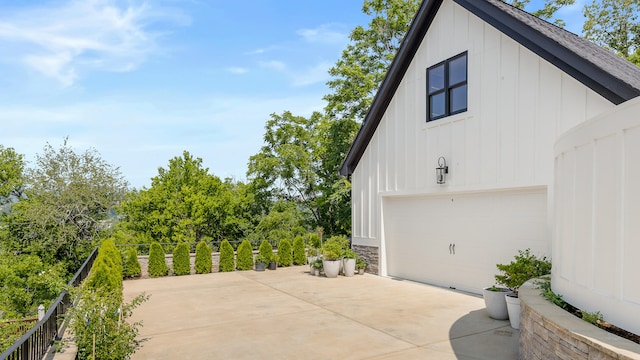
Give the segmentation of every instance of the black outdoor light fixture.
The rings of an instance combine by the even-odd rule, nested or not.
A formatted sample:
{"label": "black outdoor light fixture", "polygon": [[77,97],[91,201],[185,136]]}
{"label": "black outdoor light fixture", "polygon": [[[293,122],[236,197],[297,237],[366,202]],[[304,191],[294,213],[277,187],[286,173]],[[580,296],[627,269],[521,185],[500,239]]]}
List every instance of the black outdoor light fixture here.
{"label": "black outdoor light fixture", "polygon": [[448,174],[448,167],[446,163],[446,161],[444,157],[440,157],[438,160],[438,166],[436,169],[437,180],[437,184],[445,184],[446,180],[446,174]]}

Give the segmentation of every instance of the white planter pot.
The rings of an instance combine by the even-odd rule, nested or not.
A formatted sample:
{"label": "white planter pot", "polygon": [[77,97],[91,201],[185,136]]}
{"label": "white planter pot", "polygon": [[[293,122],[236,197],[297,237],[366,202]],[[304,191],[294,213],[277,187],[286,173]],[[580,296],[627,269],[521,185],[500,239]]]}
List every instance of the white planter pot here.
{"label": "white planter pot", "polygon": [[341,260],[330,261],[328,260],[323,260],[323,266],[326,277],[330,278],[334,278],[338,276],[342,262]]}
{"label": "white planter pot", "polygon": [[519,329],[520,321],[521,307],[519,298],[512,294],[506,294],[505,297],[511,327],[515,329]]}
{"label": "white planter pot", "polygon": [[512,294],[511,290],[504,288],[497,288],[501,291],[491,291],[489,287],[483,289],[483,295],[487,311],[490,317],[497,320],[505,320],[509,317],[505,297],[506,294]]}
{"label": "white planter pot", "polygon": [[344,263],[343,268],[344,266],[344,275],[348,277],[350,277],[354,276],[355,272],[356,260],[354,259],[343,259]]}

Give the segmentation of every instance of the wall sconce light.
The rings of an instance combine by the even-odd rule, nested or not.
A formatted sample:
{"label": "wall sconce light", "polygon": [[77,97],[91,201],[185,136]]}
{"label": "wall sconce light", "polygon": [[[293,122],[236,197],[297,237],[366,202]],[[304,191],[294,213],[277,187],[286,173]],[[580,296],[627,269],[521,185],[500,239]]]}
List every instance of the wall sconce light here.
{"label": "wall sconce light", "polygon": [[438,166],[436,169],[437,180],[437,184],[445,184],[446,180],[446,174],[448,174],[448,167],[446,163],[446,161],[444,157],[440,157],[438,160]]}

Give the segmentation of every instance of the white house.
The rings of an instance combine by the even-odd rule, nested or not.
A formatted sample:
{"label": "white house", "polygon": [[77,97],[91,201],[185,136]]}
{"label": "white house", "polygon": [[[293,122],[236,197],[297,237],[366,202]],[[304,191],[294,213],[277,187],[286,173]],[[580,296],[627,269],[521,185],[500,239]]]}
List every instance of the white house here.
{"label": "white house", "polygon": [[[370,256],[379,274],[414,280],[479,293],[482,288],[493,284],[497,263],[508,263],[519,249],[531,248],[535,254],[553,256],[555,289],[576,305],[602,312],[611,319],[611,308],[623,305],[640,319],[640,260],[640,193],[628,184],[640,185],[640,129],[639,119],[629,119],[630,113],[640,113],[640,103],[631,99],[640,95],[640,68],[571,33],[498,0],[424,0],[342,166],[341,173],[352,178],[353,248]],[[570,154],[583,143],[598,149],[598,140],[618,133],[606,152],[581,158]],[[594,124],[604,135],[594,135],[591,130],[578,130],[594,121],[606,124],[611,116],[621,118],[616,130]],[[600,250],[606,252],[606,266],[599,266],[610,275],[597,275],[594,268]],[[436,168],[443,167],[445,160],[448,168],[444,184],[437,184]],[[597,211],[608,191],[617,194],[613,203],[604,201],[608,214]],[[635,166],[604,169],[604,159],[611,154],[613,164]],[[627,187],[617,192],[612,189],[623,182],[614,176],[627,176]],[[621,227],[625,229],[609,235],[620,236],[610,241],[601,235]],[[614,145],[627,134],[632,134],[622,148]],[[592,296],[600,297],[591,305],[583,300]],[[584,177],[574,175],[576,168],[582,169]],[[600,166],[590,166],[599,155]],[[596,176],[602,170],[607,176]]]}

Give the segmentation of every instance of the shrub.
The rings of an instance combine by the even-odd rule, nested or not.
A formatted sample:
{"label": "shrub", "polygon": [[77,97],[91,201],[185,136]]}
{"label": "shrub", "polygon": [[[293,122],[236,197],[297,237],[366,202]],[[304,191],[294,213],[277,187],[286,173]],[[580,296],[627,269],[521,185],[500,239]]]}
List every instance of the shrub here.
{"label": "shrub", "polygon": [[148,264],[148,272],[151,277],[155,277],[166,276],[168,273],[168,268],[165,259],[165,255],[164,250],[161,245],[157,242],[152,242],[149,253]]}
{"label": "shrub", "polygon": [[221,242],[220,248],[220,253],[219,272],[227,272],[234,271],[235,266],[234,261],[234,250],[231,244],[226,239]]}
{"label": "shrub", "polygon": [[259,255],[261,255],[261,258],[267,260],[266,263],[267,263],[274,260],[273,248],[271,244],[266,240],[263,240],[260,245],[259,248]]}
{"label": "shrub", "polygon": [[238,247],[237,252],[237,270],[249,270],[253,269],[253,253],[251,245],[249,241],[245,239]]}
{"label": "shrub", "polygon": [[181,242],[174,248],[173,253],[173,268],[175,275],[186,275],[190,274],[190,258],[189,247],[185,242]]}
{"label": "shrub", "polygon": [[122,294],[122,275],[123,273],[122,260],[119,252],[116,248],[112,239],[106,239],[101,245],[86,283],[87,288],[94,291],[107,291],[114,292]]}
{"label": "shrub", "polygon": [[135,247],[131,246],[127,252],[126,259],[123,268],[123,276],[126,278],[133,278],[141,276],[141,267],[137,255],[137,251]]}
{"label": "shrub", "polygon": [[202,241],[196,247],[195,269],[197,274],[211,273],[212,268],[212,264],[211,249],[206,242]]}
{"label": "shrub", "polygon": [[290,241],[286,239],[280,241],[278,248],[278,256],[279,260],[278,262],[280,266],[289,266],[293,263],[292,251],[292,247]]}
{"label": "shrub", "polygon": [[337,242],[331,242],[327,241],[323,246],[322,253],[324,261],[325,260],[332,261],[339,260],[342,256],[342,250],[340,246]]}
{"label": "shrub", "polygon": [[523,250],[525,251],[519,250],[514,260],[508,264],[498,264],[496,265],[501,274],[495,276],[497,283],[506,286],[517,294],[518,288],[528,280],[540,277],[551,273],[552,263],[544,256],[539,258],[532,254],[531,255],[530,249]]}
{"label": "shrub", "polygon": [[317,233],[312,233],[308,235],[308,245],[313,248],[315,248],[317,249],[321,247],[320,239]]}
{"label": "shrub", "polygon": [[301,236],[298,236],[294,239],[293,244],[293,263],[296,265],[302,265],[306,264],[306,255],[304,242]]}

